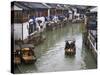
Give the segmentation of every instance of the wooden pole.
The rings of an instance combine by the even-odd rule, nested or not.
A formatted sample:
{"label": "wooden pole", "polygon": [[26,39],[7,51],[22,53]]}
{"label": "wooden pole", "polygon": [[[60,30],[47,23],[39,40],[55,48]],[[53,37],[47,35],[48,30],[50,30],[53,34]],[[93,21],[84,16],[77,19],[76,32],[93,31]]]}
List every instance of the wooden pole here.
{"label": "wooden pole", "polygon": [[50,21],[50,9],[48,9],[48,17]]}
{"label": "wooden pole", "polygon": [[23,9],[22,11],[22,44],[23,42]]}

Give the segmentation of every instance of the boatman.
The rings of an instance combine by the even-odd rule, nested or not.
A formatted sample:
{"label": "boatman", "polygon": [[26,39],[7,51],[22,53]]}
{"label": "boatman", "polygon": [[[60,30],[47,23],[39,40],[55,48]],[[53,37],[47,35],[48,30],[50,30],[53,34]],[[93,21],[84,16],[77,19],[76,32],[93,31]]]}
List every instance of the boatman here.
{"label": "boatman", "polygon": [[69,49],[70,45],[68,41],[66,43],[65,49]]}

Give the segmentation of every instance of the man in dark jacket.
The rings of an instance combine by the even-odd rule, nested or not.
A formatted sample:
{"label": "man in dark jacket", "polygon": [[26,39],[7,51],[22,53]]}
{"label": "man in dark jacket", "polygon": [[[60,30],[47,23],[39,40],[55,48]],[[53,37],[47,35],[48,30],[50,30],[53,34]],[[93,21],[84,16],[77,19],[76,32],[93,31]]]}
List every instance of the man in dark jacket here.
{"label": "man in dark jacket", "polygon": [[69,49],[70,46],[68,41],[67,40],[65,47],[65,49]]}
{"label": "man in dark jacket", "polygon": [[71,41],[70,48],[74,48],[75,46],[75,41],[73,41],[72,43]]}

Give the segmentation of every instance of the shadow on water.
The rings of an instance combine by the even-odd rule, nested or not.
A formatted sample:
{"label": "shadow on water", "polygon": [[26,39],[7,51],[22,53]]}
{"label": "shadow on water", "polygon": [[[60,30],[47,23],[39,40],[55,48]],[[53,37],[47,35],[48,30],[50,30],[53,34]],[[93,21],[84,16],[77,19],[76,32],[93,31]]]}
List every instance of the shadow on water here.
{"label": "shadow on water", "polygon": [[[93,55],[92,51],[86,48],[85,45],[83,44],[82,48],[83,50],[82,50],[82,54],[84,54],[82,55],[83,59],[86,65],[86,67],[87,69],[96,69],[97,68],[97,62],[95,61],[95,59]],[[85,55],[83,56],[83,55]]]}
{"label": "shadow on water", "polygon": [[65,59],[68,59],[66,58],[74,60],[75,59],[75,55],[70,55],[64,54]]}

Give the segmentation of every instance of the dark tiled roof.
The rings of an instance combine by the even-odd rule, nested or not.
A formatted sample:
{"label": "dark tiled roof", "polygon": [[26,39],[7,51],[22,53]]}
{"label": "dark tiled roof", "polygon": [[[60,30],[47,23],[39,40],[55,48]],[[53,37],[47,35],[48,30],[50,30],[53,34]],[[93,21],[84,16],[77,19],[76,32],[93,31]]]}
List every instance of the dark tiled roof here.
{"label": "dark tiled roof", "polygon": [[12,8],[14,4],[15,6],[16,4],[16,6],[25,10],[29,10],[30,8],[23,5],[22,6],[22,2],[13,2],[12,5],[13,3]]}
{"label": "dark tiled roof", "polygon": [[22,5],[26,6],[32,9],[43,8],[44,9],[48,9],[48,7],[47,7],[41,3],[29,2],[22,2]]}
{"label": "dark tiled roof", "polygon": [[[21,8],[25,10],[34,9],[39,9],[37,8],[42,9],[48,9],[48,7],[47,7],[41,3],[31,2],[24,2],[16,1],[11,4],[15,5],[19,7],[20,8]],[[13,5],[11,5],[11,6],[12,6]]]}
{"label": "dark tiled roof", "polygon": [[58,4],[57,4],[45,3],[52,8],[61,9],[63,8]]}
{"label": "dark tiled roof", "polygon": [[57,4],[57,5],[59,8],[60,9],[65,9],[61,4]]}
{"label": "dark tiled roof", "polygon": [[63,9],[68,10],[68,7],[63,6],[66,4],[60,4],[60,5]]}
{"label": "dark tiled roof", "polygon": [[[20,8],[24,9],[24,10],[30,10],[30,9],[48,9],[50,7],[50,8],[54,8],[55,9],[56,8],[56,9],[71,9],[71,8],[76,8],[76,9],[90,9],[93,8],[93,6],[80,6],[80,5],[69,5],[69,7],[63,5],[66,5],[66,4],[54,4],[54,3],[45,3],[45,4],[42,4],[42,3],[37,3],[37,2],[21,2],[21,1],[15,1],[11,3],[17,6]],[[46,5],[48,5],[47,7]],[[45,5],[45,4],[47,4]],[[12,5],[11,6],[12,7]],[[48,7],[48,6],[50,6]],[[68,5],[68,4],[67,4]]]}

